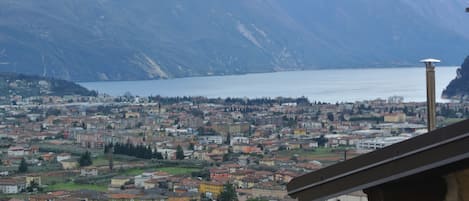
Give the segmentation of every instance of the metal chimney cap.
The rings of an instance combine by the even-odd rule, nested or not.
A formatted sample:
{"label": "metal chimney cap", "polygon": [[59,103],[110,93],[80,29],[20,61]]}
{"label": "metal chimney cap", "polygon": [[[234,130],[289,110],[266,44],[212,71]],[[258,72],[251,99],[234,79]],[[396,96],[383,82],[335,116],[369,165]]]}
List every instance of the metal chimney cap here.
{"label": "metal chimney cap", "polygon": [[440,63],[441,61],[441,60],[430,58],[426,59],[420,60],[421,63]]}

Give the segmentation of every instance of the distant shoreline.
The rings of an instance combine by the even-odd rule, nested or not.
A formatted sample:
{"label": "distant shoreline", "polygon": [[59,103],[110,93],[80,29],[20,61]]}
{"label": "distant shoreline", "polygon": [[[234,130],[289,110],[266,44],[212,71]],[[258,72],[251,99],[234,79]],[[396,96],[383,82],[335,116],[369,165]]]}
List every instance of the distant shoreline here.
{"label": "distant shoreline", "polygon": [[[178,77],[174,77],[159,79],[148,79],[126,80],[107,80],[85,81],[72,81],[79,84],[85,83],[110,82],[126,82],[143,81],[166,80],[171,80],[182,79],[193,78],[216,77],[242,76],[246,75],[257,74],[271,74],[289,72],[300,72],[313,71],[342,70],[372,70],[389,69],[393,69],[416,68],[424,68],[424,66],[396,66],[392,67],[355,67],[333,68],[328,68],[306,69],[284,70],[265,72],[253,72],[233,74],[222,74],[204,75],[186,76]],[[461,66],[438,66],[437,68],[451,68],[459,67]]]}

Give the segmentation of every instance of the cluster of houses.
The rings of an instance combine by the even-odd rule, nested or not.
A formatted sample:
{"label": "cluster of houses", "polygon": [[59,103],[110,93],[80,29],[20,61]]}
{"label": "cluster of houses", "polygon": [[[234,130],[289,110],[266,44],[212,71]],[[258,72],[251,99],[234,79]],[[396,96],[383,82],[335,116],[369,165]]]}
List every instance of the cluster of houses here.
{"label": "cluster of houses", "polygon": [[0,193],[5,194],[17,194],[23,192],[25,192],[27,188],[31,186],[33,182],[37,184],[37,186],[41,186],[42,185],[41,180],[41,176],[39,175],[25,175],[27,176],[22,176],[5,178],[1,177],[0,180]]}
{"label": "cluster of houses", "polygon": [[[209,180],[185,175],[171,175],[165,172],[160,171],[152,172],[147,172],[134,176],[117,176],[112,178],[108,188],[108,197],[125,197],[138,200],[147,198],[151,195],[154,197],[164,198],[168,200],[183,200],[200,199],[201,195],[206,198],[215,199],[222,193],[225,184],[230,183],[237,189],[239,196],[245,199],[262,197],[277,200],[289,200],[285,190],[285,184],[295,177],[299,176],[298,172],[283,170],[275,172],[263,170],[256,170],[247,168],[236,163],[229,163],[209,169]],[[311,171],[321,167],[320,163],[303,166]]]}
{"label": "cluster of houses", "polygon": [[[296,176],[319,169],[323,166],[343,160],[341,156],[317,159],[300,154],[296,155],[288,153],[311,153],[323,146],[329,151],[346,150],[356,154],[382,148],[418,135],[425,133],[425,103],[405,103],[400,99],[395,97],[385,100],[364,101],[352,103],[306,103],[293,100],[270,100],[256,103],[203,99],[172,101],[153,101],[149,98],[135,98],[121,97],[118,101],[111,97],[101,97],[87,98],[85,103],[78,97],[39,97],[43,100],[41,106],[30,100],[16,101],[17,105],[8,105],[0,106],[0,156],[2,167],[11,167],[9,172],[1,171],[1,191],[7,193],[18,193],[25,189],[28,183],[17,177],[14,169],[23,158],[28,164],[36,166],[50,162],[59,163],[62,170],[78,171],[81,176],[93,177],[99,175],[102,167],[79,168],[76,157],[71,153],[75,150],[57,152],[44,149],[49,146],[62,147],[75,147],[82,150],[102,151],[106,145],[118,143],[125,144],[142,145],[162,154],[164,160],[178,160],[177,147],[183,147],[184,159],[191,160],[203,160],[213,165],[207,168],[211,177],[202,179],[188,176],[176,176],[161,172],[146,172],[133,177],[119,176],[111,178],[108,188],[108,194],[114,199],[134,198],[143,199],[157,195],[162,199],[179,196],[189,199],[198,199],[202,195],[215,198],[221,193],[224,184],[230,183],[235,186],[239,195],[248,198],[264,197],[275,200],[286,200],[285,184]],[[438,120],[469,116],[469,105],[462,103],[438,104]],[[14,188],[2,187],[12,183],[19,184]]]}

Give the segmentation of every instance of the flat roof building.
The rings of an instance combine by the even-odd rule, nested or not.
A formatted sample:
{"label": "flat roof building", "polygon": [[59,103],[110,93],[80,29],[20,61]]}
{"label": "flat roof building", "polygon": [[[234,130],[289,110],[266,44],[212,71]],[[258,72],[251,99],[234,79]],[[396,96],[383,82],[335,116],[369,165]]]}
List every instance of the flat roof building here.
{"label": "flat roof building", "polygon": [[369,139],[364,139],[359,141],[356,145],[357,149],[360,150],[364,150],[362,149],[368,150],[366,149],[374,150],[383,148],[402,141],[409,139],[411,137],[403,136],[397,136],[393,137],[380,137]]}

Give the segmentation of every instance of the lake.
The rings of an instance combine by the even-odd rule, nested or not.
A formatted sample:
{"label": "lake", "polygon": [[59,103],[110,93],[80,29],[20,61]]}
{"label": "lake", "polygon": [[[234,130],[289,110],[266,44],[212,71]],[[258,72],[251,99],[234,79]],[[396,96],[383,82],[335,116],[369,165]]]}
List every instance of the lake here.
{"label": "lake", "polygon": [[[403,96],[405,101],[426,101],[425,67],[414,67],[412,68],[390,68],[368,69],[337,69],[282,72],[224,76],[196,77],[161,80],[125,81],[82,82],[80,84],[89,89],[115,96],[122,95],[127,92],[140,96],[158,95],[165,96],[202,96],[215,98],[220,97],[246,97],[250,98],[269,97],[297,97],[306,96],[311,101],[332,102],[330,103],[350,101],[369,100],[380,98],[387,98],[391,96]],[[456,75],[456,67],[436,67],[436,86],[438,102],[442,102],[441,92]]]}

